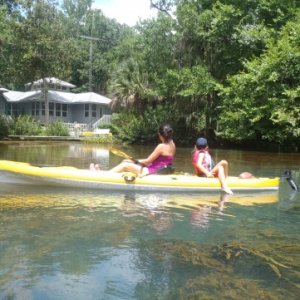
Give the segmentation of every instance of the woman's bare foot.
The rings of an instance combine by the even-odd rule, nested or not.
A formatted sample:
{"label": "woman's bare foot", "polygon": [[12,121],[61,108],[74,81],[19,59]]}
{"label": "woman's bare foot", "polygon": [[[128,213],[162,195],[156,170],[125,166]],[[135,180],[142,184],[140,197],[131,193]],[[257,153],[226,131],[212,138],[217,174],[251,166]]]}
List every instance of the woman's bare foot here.
{"label": "woman's bare foot", "polygon": [[100,170],[100,166],[97,164],[91,163],[90,166],[89,170],[90,169],[92,171],[99,171]]}

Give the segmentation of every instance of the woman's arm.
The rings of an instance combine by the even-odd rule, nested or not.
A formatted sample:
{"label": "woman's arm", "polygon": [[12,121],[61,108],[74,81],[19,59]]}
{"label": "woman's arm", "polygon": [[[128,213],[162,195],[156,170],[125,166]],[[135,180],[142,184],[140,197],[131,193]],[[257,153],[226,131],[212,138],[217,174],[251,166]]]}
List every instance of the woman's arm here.
{"label": "woman's arm", "polygon": [[149,156],[145,159],[139,159],[138,161],[142,164],[146,166],[150,164],[152,162],[159,156],[162,154],[162,150],[164,145],[163,144],[159,144]]}

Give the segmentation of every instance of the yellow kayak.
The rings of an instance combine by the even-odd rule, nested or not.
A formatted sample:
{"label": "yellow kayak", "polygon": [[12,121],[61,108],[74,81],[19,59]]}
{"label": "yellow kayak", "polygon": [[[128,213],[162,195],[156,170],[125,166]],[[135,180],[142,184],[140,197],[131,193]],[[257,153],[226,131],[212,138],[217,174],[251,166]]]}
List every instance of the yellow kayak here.
{"label": "yellow kayak", "polygon": [[[53,185],[80,188],[93,188],[109,190],[128,190],[151,191],[167,191],[171,192],[175,191],[184,192],[201,192],[220,191],[220,184],[218,178],[204,178],[186,174],[156,175],[150,175],[140,178],[128,173],[114,173],[107,171],[93,171],[66,166],[56,167],[40,167],[31,165],[27,163],[4,160],[0,160],[0,170],[19,175],[26,179],[33,181],[34,178],[34,183],[41,182]],[[279,177],[271,178],[262,178],[241,179],[237,177],[227,177],[228,186],[234,191],[271,191],[278,190],[279,186]]]}

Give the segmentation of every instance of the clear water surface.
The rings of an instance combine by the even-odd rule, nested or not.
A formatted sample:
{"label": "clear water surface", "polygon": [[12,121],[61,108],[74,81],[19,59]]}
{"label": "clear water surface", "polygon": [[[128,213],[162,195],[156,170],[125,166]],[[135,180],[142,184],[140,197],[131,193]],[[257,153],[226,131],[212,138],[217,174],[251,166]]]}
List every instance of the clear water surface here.
{"label": "clear water surface", "polygon": [[[282,181],[279,192],[240,194],[225,197],[217,193],[198,194],[138,193],[57,188],[26,184],[14,177],[0,172],[0,299],[171,299],[298,299],[300,292],[300,193],[294,192],[286,182]],[[86,169],[90,162],[97,162],[106,170],[122,160],[111,153],[109,147],[79,143],[1,142],[0,147],[0,159],[23,161],[39,165],[69,165]],[[243,171],[253,172],[257,176],[278,176],[288,169],[292,171],[295,181],[300,184],[300,154],[290,154],[211,149],[216,160],[227,159],[230,164],[230,175],[236,175]],[[175,165],[177,171],[192,172],[190,161],[190,149],[178,148]],[[138,146],[121,148],[132,156],[143,157],[153,148]]]}

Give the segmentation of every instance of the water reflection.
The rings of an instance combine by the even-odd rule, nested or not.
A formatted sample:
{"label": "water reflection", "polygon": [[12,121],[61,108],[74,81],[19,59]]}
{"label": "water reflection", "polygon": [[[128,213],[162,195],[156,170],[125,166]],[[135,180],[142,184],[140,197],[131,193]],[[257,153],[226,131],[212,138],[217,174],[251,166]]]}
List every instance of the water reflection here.
{"label": "water reflection", "polygon": [[281,200],[278,207],[279,207],[280,210],[285,211],[292,214],[296,214],[299,213],[300,209],[300,201],[298,201],[299,199],[299,191],[292,191],[284,196]]}
{"label": "water reflection", "polygon": [[[147,294],[160,299],[162,286],[166,297],[173,297],[179,292],[189,295],[188,285],[195,287],[205,280],[209,287],[218,276],[232,276],[231,271],[225,269],[224,262],[215,256],[212,241],[220,241],[220,234],[225,239],[232,235],[248,238],[253,244],[252,230],[248,231],[252,220],[243,211],[239,211],[238,207],[254,207],[258,204],[267,206],[278,202],[278,194],[257,194],[233,195],[195,194],[181,195],[175,194],[119,193],[92,191],[73,192],[67,189],[55,189],[17,185],[14,190],[9,188],[0,192],[0,217],[2,221],[0,257],[1,272],[0,279],[0,292],[7,296],[37,299],[49,298],[80,299],[86,293],[92,298],[102,294],[104,298],[114,297],[125,299],[134,299],[138,293],[143,300]],[[275,233],[260,229],[256,226],[256,235],[262,236],[264,240],[259,249]],[[234,245],[227,251],[234,251],[232,255],[237,255],[240,243]],[[225,222],[228,228],[221,233],[217,228]],[[248,227],[241,230],[240,223],[248,219]],[[152,278],[152,291],[149,290],[148,279]],[[55,294],[50,293],[50,286],[56,286]],[[247,259],[248,267],[257,262]],[[249,284],[244,277],[239,284]],[[209,273],[197,272],[200,267]],[[210,268],[214,269],[214,276],[209,272]],[[207,241],[197,245],[202,239]],[[269,277],[274,276],[265,270]],[[280,274],[284,271],[279,267]]]}
{"label": "water reflection", "polygon": [[44,143],[36,142],[28,142],[8,142],[0,144],[0,151],[1,159],[24,162],[28,162],[34,165],[45,166],[72,166],[80,168],[88,168],[90,162],[99,163],[103,169],[109,169],[110,162],[109,147],[81,143],[53,142]]}
{"label": "water reflection", "polygon": [[172,224],[172,215],[169,209],[164,205],[167,200],[167,195],[151,194],[137,194],[131,193],[125,195],[123,205],[121,209],[124,216],[131,217],[141,216],[146,219],[150,223],[152,228],[158,233],[163,232],[171,228]]}
{"label": "water reflection", "polygon": [[[194,194],[155,193],[76,190],[38,185],[32,186],[0,173],[0,180],[0,294],[2,299],[200,299],[248,299],[250,294],[253,299],[297,299],[299,294],[300,266],[300,237],[298,226],[300,219],[300,193],[293,192],[286,183],[282,182],[279,192],[228,195],[216,194]],[[69,165],[81,168],[88,166],[91,161],[103,160],[103,164],[115,165],[121,159],[113,155],[107,156],[109,148],[87,145],[76,143],[59,143],[47,145],[21,143],[16,147],[14,143],[0,148],[1,158],[44,164]],[[288,166],[292,169],[295,180],[299,182],[299,158],[298,154],[272,156],[265,154],[232,151],[217,151],[218,157],[232,161],[232,173],[238,173],[247,167],[257,175],[278,174]],[[190,165],[189,149],[178,149],[177,169],[188,172]],[[125,150],[131,155],[141,158],[147,149],[139,147]],[[266,166],[263,159],[268,159]]]}
{"label": "water reflection", "polygon": [[220,199],[217,203],[213,205],[209,204],[199,204],[198,203],[197,208],[192,209],[191,214],[191,224],[198,228],[207,229],[212,215],[216,216],[217,215],[218,216],[217,220],[222,220],[222,216],[224,215],[225,205],[226,202],[230,201],[230,195],[229,195],[225,193],[221,193],[220,195]]}

